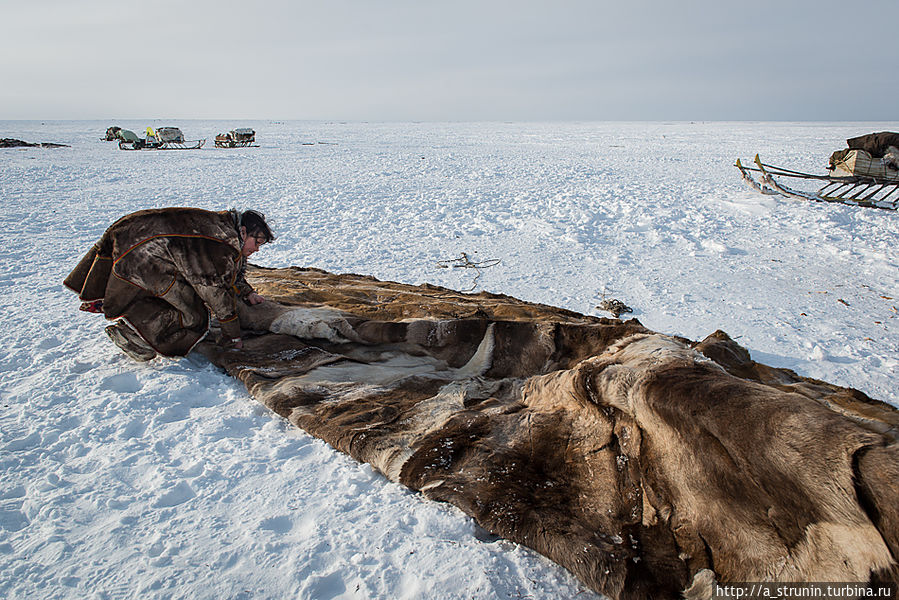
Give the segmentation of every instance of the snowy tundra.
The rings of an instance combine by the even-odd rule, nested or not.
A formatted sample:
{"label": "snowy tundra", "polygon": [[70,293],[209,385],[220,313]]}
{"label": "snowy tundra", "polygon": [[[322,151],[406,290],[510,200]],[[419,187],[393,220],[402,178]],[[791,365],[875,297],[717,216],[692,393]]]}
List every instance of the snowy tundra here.
{"label": "snowy tundra", "polygon": [[[260,266],[308,266],[410,283],[492,291],[602,317],[601,300],[620,299],[648,329],[698,340],[721,328],[751,351],[752,359],[865,392],[897,406],[899,400],[899,213],[760,195],[742,184],[732,161],[760,153],[766,162],[823,174],[827,156],[856,134],[899,129],[899,123],[377,123],[151,121],[0,122],[0,137],[69,144],[68,148],[0,149],[0,303],[4,317],[0,349],[0,596],[7,598],[596,598],[562,568],[528,550],[489,536],[458,510],[423,499],[289,425],[253,401],[242,386],[198,356],[136,364],[116,349],[103,333],[102,317],[82,313],[61,280],[110,223],[125,213],[148,207],[255,208],[267,214],[279,239],[253,257]],[[147,126],[179,125],[188,139],[208,138],[201,150],[125,152],[100,139],[110,124],[141,131]],[[215,149],[211,138],[234,127],[254,127],[260,148]],[[479,271],[448,267],[464,253],[473,261],[500,261]]]}

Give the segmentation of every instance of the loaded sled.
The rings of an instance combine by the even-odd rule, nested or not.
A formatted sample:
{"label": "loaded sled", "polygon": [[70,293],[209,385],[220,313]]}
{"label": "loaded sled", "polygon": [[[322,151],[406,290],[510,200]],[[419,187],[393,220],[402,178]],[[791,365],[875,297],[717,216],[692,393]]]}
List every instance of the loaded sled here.
{"label": "loaded sled", "polygon": [[[883,132],[847,139],[848,148],[832,153],[827,167],[829,174],[817,175],[775,166],[762,162],[757,153],[753,161],[754,166],[746,166],[737,158],[735,165],[740,171],[744,181],[761,193],[819,201],[834,202],[895,210],[899,209],[899,133]],[[812,182],[817,189],[804,190],[784,185],[783,179],[796,180],[790,185],[801,185],[802,181]],[[758,173],[758,180],[752,176]]]}
{"label": "loaded sled", "polygon": [[199,149],[205,144],[206,140],[186,141],[180,129],[176,127],[162,127],[156,130],[148,126],[146,138],[141,139],[130,130],[121,130],[116,134],[119,138],[119,148],[123,150],[164,150],[187,149]]}
{"label": "loaded sled", "polygon": [[219,148],[258,147],[255,143],[255,130],[248,128],[238,128],[225,133],[221,133],[215,136],[215,146]]}

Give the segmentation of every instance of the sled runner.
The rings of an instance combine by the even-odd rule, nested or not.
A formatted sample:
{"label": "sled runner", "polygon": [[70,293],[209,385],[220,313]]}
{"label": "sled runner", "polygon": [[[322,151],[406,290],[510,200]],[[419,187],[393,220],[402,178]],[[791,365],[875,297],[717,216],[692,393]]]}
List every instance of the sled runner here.
{"label": "sled runner", "polygon": [[154,131],[151,127],[147,127],[147,137],[143,139],[137,137],[132,131],[122,130],[118,133],[120,139],[119,148],[123,150],[163,150],[186,149],[199,149],[205,144],[206,140],[185,141],[184,136],[180,129],[175,127],[163,127]]}
{"label": "sled runner", "polygon": [[[830,156],[827,175],[815,175],[762,163],[757,153],[754,159],[755,167],[744,166],[738,158],[735,165],[740,171],[744,181],[761,193],[820,201],[835,202],[895,210],[899,207],[899,132],[878,132],[847,139],[847,148],[835,152]],[[781,183],[780,178],[789,178],[817,182],[818,189],[814,191],[796,190]],[[759,181],[754,180],[750,172],[759,173]]]}
{"label": "sled runner", "polygon": [[[899,172],[882,165],[877,175],[869,174],[873,169],[863,164],[867,162],[874,163],[872,159],[860,155],[861,151],[852,150],[847,158],[835,164],[829,175],[816,175],[774,166],[762,162],[757,154],[754,159],[755,167],[746,166],[737,158],[735,165],[740,171],[744,181],[762,194],[783,196],[817,201],[834,202],[895,210],[899,209]],[[778,181],[779,177],[818,182],[817,191],[805,191],[791,188]],[[751,172],[759,173],[758,181],[752,177]]]}
{"label": "sled runner", "polygon": [[221,133],[215,136],[215,146],[219,148],[258,147],[255,143],[255,130],[248,128],[238,128],[225,133]]}

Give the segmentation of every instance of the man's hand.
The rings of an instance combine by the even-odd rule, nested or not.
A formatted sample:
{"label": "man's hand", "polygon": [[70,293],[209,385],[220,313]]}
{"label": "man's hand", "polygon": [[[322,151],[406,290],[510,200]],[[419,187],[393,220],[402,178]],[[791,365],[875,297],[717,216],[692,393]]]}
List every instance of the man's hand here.
{"label": "man's hand", "polygon": [[251,292],[246,298],[246,302],[251,305],[259,304],[265,301],[265,298],[255,292]]}
{"label": "man's hand", "polygon": [[242,338],[232,338],[222,337],[219,341],[220,346],[227,350],[235,349],[239,350],[243,348],[243,343]]}

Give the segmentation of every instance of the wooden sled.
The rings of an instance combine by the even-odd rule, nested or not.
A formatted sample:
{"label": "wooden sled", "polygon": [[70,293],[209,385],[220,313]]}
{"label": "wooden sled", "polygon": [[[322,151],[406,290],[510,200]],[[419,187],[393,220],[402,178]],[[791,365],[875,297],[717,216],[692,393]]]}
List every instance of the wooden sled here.
{"label": "wooden sled", "polygon": [[[750,187],[763,194],[790,197],[823,202],[836,202],[846,204],[893,210],[899,209],[899,179],[857,175],[816,175],[774,166],[762,162],[757,153],[754,159],[755,168],[743,165],[739,158],[734,164],[740,171],[743,179]],[[788,178],[818,182],[818,189],[814,191],[804,191],[791,188],[778,181],[778,178]],[[752,176],[753,172],[759,174],[758,181]]]}
{"label": "wooden sled", "polygon": [[214,143],[216,148],[231,148],[254,147],[260,147],[255,142],[255,131],[249,128],[242,128],[229,131],[229,132],[216,135]]}
{"label": "wooden sled", "polygon": [[179,142],[165,142],[153,143],[137,142],[119,141],[119,149],[126,150],[185,150],[198,149],[202,148],[207,139]]}

